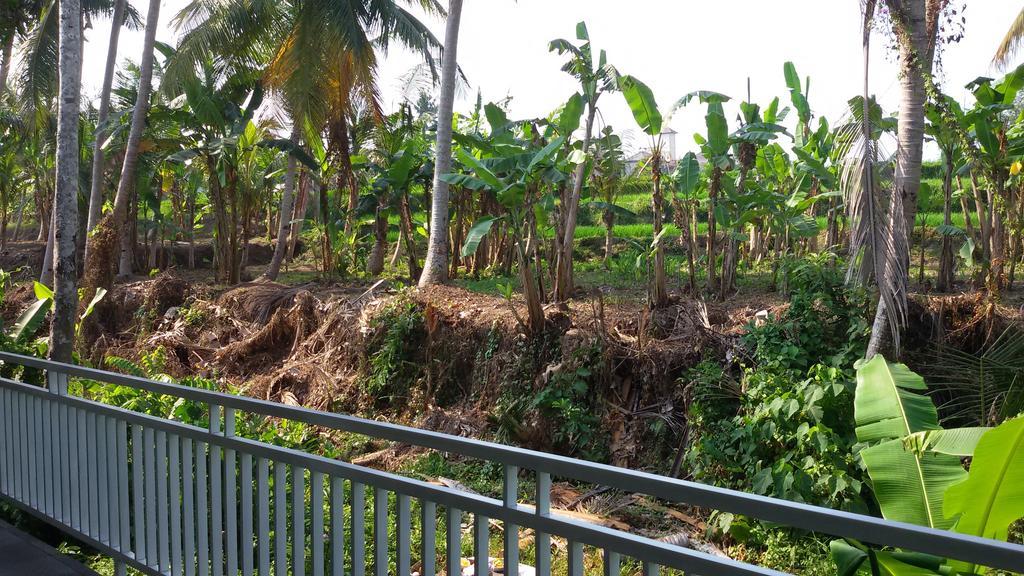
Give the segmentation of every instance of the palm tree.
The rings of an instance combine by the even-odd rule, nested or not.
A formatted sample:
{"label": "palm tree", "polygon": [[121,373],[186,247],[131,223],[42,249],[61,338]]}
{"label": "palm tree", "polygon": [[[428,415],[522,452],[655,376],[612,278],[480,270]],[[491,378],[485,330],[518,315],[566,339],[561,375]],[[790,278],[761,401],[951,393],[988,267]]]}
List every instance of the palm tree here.
{"label": "palm tree", "polygon": [[1017,15],[1000,44],[993,58],[993,65],[999,68],[1003,68],[1009,64],[1024,38],[1024,6]]}
{"label": "palm tree", "polygon": [[56,186],[54,202],[54,289],[54,311],[50,335],[50,358],[69,363],[72,358],[78,300],[76,285],[77,276],[76,255],[78,227],[78,156],[80,151],[78,144],[81,56],[81,6],[79,0],[60,0],[59,64],[60,68],[56,165]]}
{"label": "palm tree", "polygon": [[462,7],[462,0],[450,0],[446,26],[445,47],[442,59],[441,93],[437,121],[436,157],[432,191],[430,222],[430,231],[427,254],[419,284],[422,287],[445,282],[448,278],[449,192],[449,184],[441,178],[451,171],[452,120],[457,69],[457,49]]}
{"label": "palm tree", "polygon": [[[269,265],[263,276],[268,280],[275,281],[278,276],[285,257],[288,240],[291,234],[292,226],[292,215],[294,203],[294,193],[297,171],[297,159],[289,154],[279,209],[279,221],[277,239],[273,256]],[[289,140],[293,146],[298,146],[300,135],[297,124],[294,124],[291,135]]]}
{"label": "palm tree", "polygon": [[116,0],[112,19],[103,81],[97,120],[97,130],[94,136],[93,151],[93,161],[87,225],[87,231],[92,231],[100,219],[102,206],[102,189],[104,166],[104,141],[109,131],[102,129],[108,118],[110,103],[110,96],[114,73],[120,32],[124,16],[127,0]]}
{"label": "palm tree", "polygon": [[108,288],[112,280],[109,276],[115,244],[119,239],[120,251],[118,269],[121,276],[131,275],[132,269],[133,238],[127,231],[128,227],[123,225],[127,220],[132,187],[136,177],[136,170],[143,131],[145,127],[151,91],[154,59],[155,36],[159,20],[160,0],[150,0],[147,14],[143,50],[141,59],[139,85],[124,154],[124,159],[112,213],[95,225],[104,228],[88,236],[86,251],[88,255],[86,269],[99,276],[95,287]]}
{"label": "palm tree", "polygon": [[440,45],[427,28],[400,4],[418,5],[428,14],[444,13],[437,0],[391,0],[367,3],[351,0],[333,0],[315,3],[194,0],[175,17],[178,27],[185,30],[175,58],[169,63],[166,77],[168,89],[173,89],[188,70],[216,56],[223,66],[265,70],[266,86],[280,96],[289,112],[293,127],[308,123],[317,131],[326,125],[332,156],[337,166],[338,196],[347,188],[349,200],[348,213],[354,213],[356,182],[351,169],[352,132],[349,119],[355,106],[365,102],[379,114],[376,80],[376,49],[386,50],[393,39],[423,54],[431,65],[430,52]]}

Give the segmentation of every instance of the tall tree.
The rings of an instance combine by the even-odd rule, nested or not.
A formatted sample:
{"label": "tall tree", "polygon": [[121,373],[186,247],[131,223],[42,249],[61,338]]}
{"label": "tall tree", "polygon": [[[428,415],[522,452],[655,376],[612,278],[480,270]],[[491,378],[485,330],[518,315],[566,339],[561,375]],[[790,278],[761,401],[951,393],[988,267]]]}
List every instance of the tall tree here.
{"label": "tall tree", "polygon": [[54,311],[50,335],[50,358],[64,362],[71,362],[78,302],[77,289],[76,252],[78,228],[78,182],[79,156],[78,135],[81,64],[81,8],[79,0],[60,0],[59,67],[60,71],[56,163],[56,185],[53,211],[55,228]]}
{"label": "tall tree", "polygon": [[885,0],[890,12],[899,52],[900,70],[900,102],[898,118],[897,151],[894,179],[895,193],[902,195],[902,204],[907,234],[913,230],[918,203],[918,193],[920,189],[925,129],[925,106],[928,96],[926,82],[932,71],[940,16],[949,0]]}
{"label": "tall tree", "polygon": [[122,276],[130,275],[132,271],[133,238],[128,232],[127,221],[143,131],[145,127],[151,91],[156,29],[159,22],[160,0],[150,0],[147,13],[143,50],[141,58],[139,85],[124,154],[122,169],[114,202],[113,212],[96,224],[97,228],[104,227],[103,231],[98,230],[88,238],[86,251],[89,256],[86,263],[87,270],[98,275],[101,280],[97,286],[110,287],[109,270],[115,244],[120,243],[120,255],[118,261],[118,274]]}
{"label": "tall tree", "polygon": [[124,14],[127,0],[116,0],[112,20],[100,99],[97,121],[97,131],[94,137],[93,150],[93,160],[87,224],[87,231],[91,231],[99,221],[102,211],[103,194],[102,190],[104,166],[104,141],[110,131],[102,129],[109,116],[110,97],[116,62],[120,31],[124,18]]}
{"label": "tall tree", "polygon": [[447,18],[444,52],[442,58],[441,92],[437,122],[436,157],[432,191],[430,222],[430,232],[427,253],[422,274],[418,285],[422,287],[445,282],[448,277],[449,229],[449,185],[442,177],[451,171],[452,157],[452,122],[455,88],[457,77],[457,50],[463,0],[450,0]]}
{"label": "tall tree", "polygon": [[[291,234],[292,226],[292,216],[294,201],[294,193],[297,170],[297,160],[293,155],[289,155],[279,209],[279,219],[278,234],[272,259],[264,275],[269,281],[276,281],[285,257],[288,240]],[[300,135],[300,125],[296,121],[293,126],[290,141],[293,146],[298,146]]]}

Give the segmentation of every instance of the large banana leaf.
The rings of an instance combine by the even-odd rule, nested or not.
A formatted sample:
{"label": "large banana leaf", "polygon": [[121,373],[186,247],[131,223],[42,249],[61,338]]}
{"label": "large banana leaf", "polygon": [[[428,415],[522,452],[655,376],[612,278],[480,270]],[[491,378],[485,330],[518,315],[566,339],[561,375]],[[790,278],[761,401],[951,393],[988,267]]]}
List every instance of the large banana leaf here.
{"label": "large banana leaf", "polygon": [[935,528],[948,529],[954,522],[943,515],[943,496],[949,487],[964,480],[967,476],[961,465],[959,457],[928,452],[919,454],[906,450],[901,439],[894,439],[863,449],[860,453],[869,473],[874,491],[884,518]]}
{"label": "large banana leaf", "polygon": [[856,433],[860,442],[875,443],[860,452],[867,469],[883,516],[888,519],[937,528],[949,528],[953,523],[943,515],[943,497],[948,487],[967,477],[958,457],[930,452],[916,452],[905,449],[904,439],[918,432],[939,429],[936,410],[930,399],[915,392],[927,390],[923,379],[901,364],[891,364],[879,355],[858,367],[855,405]]}
{"label": "large banana leaf", "polygon": [[950,518],[959,517],[955,531],[972,535],[1003,540],[1007,539],[1009,526],[1024,515],[1024,417],[1019,417],[1008,421],[986,433],[977,444],[969,475],[966,480],[950,488],[946,494],[945,511]]}
{"label": "large banana leaf", "polygon": [[622,76],[620,80],[620,87],[637,123],[646,134],[653,136],[659,135],[662,128],[663,118],[657,106],[653,93],[649,87],[632,76]]}
{"label": "large banana leaf", "polygon": [[883,356],[877,354],[873,359],[860,365],[857,372],[857,385],[855,403],[856,434],[859,441],[866,442],[900,439],[914,433],[929,430],[940,429],[936,408],[930,399],[914,391],[927,391],[923,378],[902,364],[887,362]]}

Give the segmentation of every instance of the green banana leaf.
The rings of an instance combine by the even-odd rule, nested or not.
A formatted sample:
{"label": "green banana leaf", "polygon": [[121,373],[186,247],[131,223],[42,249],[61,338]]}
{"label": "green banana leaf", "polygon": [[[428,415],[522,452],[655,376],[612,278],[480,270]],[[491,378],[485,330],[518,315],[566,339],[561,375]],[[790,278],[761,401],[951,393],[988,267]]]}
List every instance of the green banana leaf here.
{"label": "green banana leaf", "polygon": [[479,220],[472,226],[468,232],[461,251],[461,256],[466,257],[474,255],[484,237],[489,233],[495,222],[499,221],[503,217],[486,217]]}
{"label": "green banana leaf", "polygon": [[968,476],[966,480],[950,488],[945,495],[945,511],[948,518],[958,518],[955,530],[965,534],[1002,540],[1007,540],[1009,526],[1024,516],[1024,416],[1007,421],[982,436],[976,447]]}
{"label": "green banana leaf", "polygon": [[923,378],[902,364],[887,362],[883,356],[878,355],[858,367],[855,406],[856,435],[860,442],[869,442],[899,439],[917,432],[940,429],[936,408],[930,398],[914,391],[925,392],[927,388]]}
{"label": "green banana leaf", "polygon": [[887,362],[880,354],[858,366],[855,405],[856,434],[859,441],[873,444],[860,452],[867,469],[884,518],[947,530],[953,523],[943,515],[943,497],[948,487],[963,480],[966,476],[958,457],[930,452],[916,453],[905,448],[903,439],[915,433],[939,429],[937,411],[929,398],[916,392],[927,390],[923,379],[901,364]]}
{"label": "green banana leaf", "polygon": [[653,93],[649,87],[634,77],[626,75],[620,78],[620,87],[627,102],[637,123],[646,134],[653,136],[660,134],[662,127],[663,119],[655,101]]}
{"label": "green banana leaf", "polygon": [[960,457],[960,458],[973,456],[976,446],[984,434],[988,432],[991,428],[983,427],[973,427],[969,428],[948,429],[919,432],[906,437],[903,441],[905,449],[919,453],[930,452]]}

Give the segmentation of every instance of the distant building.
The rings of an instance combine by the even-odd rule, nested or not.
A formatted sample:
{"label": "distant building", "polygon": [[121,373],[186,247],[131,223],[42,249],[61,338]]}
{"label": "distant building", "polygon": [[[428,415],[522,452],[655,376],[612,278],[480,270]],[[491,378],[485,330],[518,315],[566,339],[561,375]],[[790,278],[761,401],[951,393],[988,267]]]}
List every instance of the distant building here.
{"label": "distant building", "polygon": [[[670,127],[666,127],[661,133],[662,143],[662,172],[665,173],[673,172],[677,166],[678,156],[676,138],[677,132]],[[644,165],[650,157],[651,152],[649,148],[642,148],[626,158],[625,161],[626,172],[630,174],[634,172],[640,167]],[[704,162],[703,154],[697,153],[698,162],[703,166]]]}

